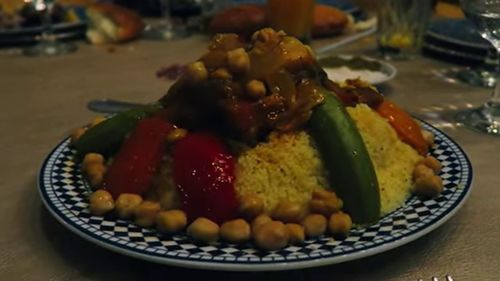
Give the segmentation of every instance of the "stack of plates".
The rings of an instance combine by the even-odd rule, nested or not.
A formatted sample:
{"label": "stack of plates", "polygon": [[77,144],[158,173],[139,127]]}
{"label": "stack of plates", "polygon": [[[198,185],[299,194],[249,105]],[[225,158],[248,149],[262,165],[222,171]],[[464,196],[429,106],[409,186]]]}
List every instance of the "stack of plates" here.
{"label": "stack of plates", "polygon": [[[5,47],[21,45],[27,45],[36,43],[41,35],[43,30],[41,26],[33,27],[10,29],[0,29],[0,47]],[[82,38],[85,36],[86,28],[86,22],[77,22],[75,23],[64,23],[54,24],[53,28],[55,36],[60,40],[69,40]]]}
{"label": "stack of plates", "polygon": [[423,46],[423,50],[425,54],[441,59],[467,65],[483,63],[487,55],[488,49],[492,47],[490,43],[481,37],[473,24],[467,20],[461,19],[447,19],[445,20],[438,20],[431,22],[428,30],[425,36]]}

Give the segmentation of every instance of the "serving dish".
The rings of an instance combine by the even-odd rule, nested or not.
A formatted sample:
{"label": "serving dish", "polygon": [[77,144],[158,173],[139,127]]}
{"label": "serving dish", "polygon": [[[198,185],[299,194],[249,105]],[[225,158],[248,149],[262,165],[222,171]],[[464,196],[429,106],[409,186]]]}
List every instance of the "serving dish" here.
{"label": "serving dish", "polygon": [[415,196],[408,199],[402,207],[384,217],[377,223],[366,228],[353,229],[347,238],[340,240],[335,240],[329,237],[311,239],[298,246],[289,246],[279,251],[265,252],[257,249],[250,243],[239,245],[229,244],[223,242],[211,245],[200,244],[183,234],[173,235],[160,234],[156,230],[143,228],[128,221],[118,219],[110,215],[101,217],[91,215],[88,210],[87,197],[90,193],[90,188],[80,172],[79,164],[74,161],[75,152],[69,145],[69,139],[65,139],[54,148],[46,158],[39,173],[38,188],[43,202],[52,215],[68,229],[83,238],[100,246],[118,253],[153,262],[169,265],[193,268],[234,271],[253,271],[286,270],[321,266],[353,260],[383,252],[400,246],[416,239],[428,233],[450,219],[462,205],[471,191],[473,172],[470,162],[461,147],[444,133],[428,124],[423,123],[423,127],[434,134],[436,146],[430,151],[443,165],[441,175],[445,189],[438,198],[424,200]]}
{"label": "serving dish", "polygon": [[[371,84],[376,85],[384,83],[389,81],[393,79],[397,74],[397,69],[391,64],[387,62],[368,57],[363,56],[362,59],[364,60],[378,63],[380,66],[378,70],[374,71],[370,71],[367,69],[352,69],[348,66],[340,67],[332,67],[324,66],[323,68],[327,74],[329,79],[336,81],[343,81],[346,79],[354,79],[359,78]],[[345,59],[352,59],[354,56],[346,55],[339,55],[340,58]]]}

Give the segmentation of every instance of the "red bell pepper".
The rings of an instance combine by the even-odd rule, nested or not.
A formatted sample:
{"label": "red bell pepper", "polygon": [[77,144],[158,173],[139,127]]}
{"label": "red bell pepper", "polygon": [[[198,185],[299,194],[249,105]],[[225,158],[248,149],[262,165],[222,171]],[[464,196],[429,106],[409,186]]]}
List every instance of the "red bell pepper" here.
{"label": "red bell pepper", "polygon": [[414,148],[418,153],[422,155],[426,155],[428,151],[429,147],[422,134],[421,128],[418,124],[410,115],[390,101],[386,99],[376,107],[376,111],[383,117],[388,120],[388,121],[395,130],[401,140]]}
{"label": "red bell pepper", "polygon": [[197,133],[191,133],[176,143],[173,150],[173,161],[174,181],[180,193],[183,209],[191,221],[199,217],[205,217],[219,223],[227,220],[233,218],[237,211],[238,204],[234,187],[234,159],[220,140],[212,134],[195,132]]}
{"label": "red bell pepper", "polygon": [[124,142],[105,175],[103,182],[103,188],[110,192],[115,200],[121,193],[132,193],[141,195],[149,189],[156,171],[160,164],[165,151],[167,136],[174,128],[173,125],[158,117],[152,117],[141,120],[128,138]]}

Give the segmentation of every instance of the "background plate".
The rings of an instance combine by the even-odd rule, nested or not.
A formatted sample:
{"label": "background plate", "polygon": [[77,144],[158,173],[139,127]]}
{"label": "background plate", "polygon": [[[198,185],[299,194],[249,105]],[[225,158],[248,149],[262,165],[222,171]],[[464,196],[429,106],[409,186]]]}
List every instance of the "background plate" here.
{"label": "background plate", "polygon": [[[339,77],[339,72],[337,68],[332,68],[327,66],[323,66],[324,71],[325,71],[330,79],[338,82],[342,82],[346,79],[354,79],[359,78],[370,83],[371,84],[376,85],[384,83],[393,79],[397,74],[397,69],[391,64],[387,62],[364,56],[362,56],[363,59],[371,61],[375,61],[379,62],[381,66],[380,70],[373,72],[379,74],[376,76],[365,76],[365,74],[356,70],[352,70],[351,73],[342,71],[341,75]],[[338,57],[349,59],[353,57],[349,55],[338,55]]]}
{"label": "background plate", "polygon": [[488,49],[492,47],[490,43],[481,37],[473,23],[464,19],[447,19],[445,20],[438,20],[432,21],[426,33],[424,40],[423,48],[426,53],[438,59],[457,62],[463,64],[476,64],[483,63],[487,55]]}
{"label": "background plate", "polygon": [[[21,45],[27,45],[34,44],[38,42],[38,38],[41,34],[43,30],[42,27],[31,27],[27,28],[13,29],[4,30],[0,30],[0,47],[7,47]],[[53,25],[54,30],[54,34],[58,40],[71,40],[84,38],[86,30],[87,24],[84,22],[78,22],[74,23],[59,23]]]}
{"label": "background plate", "polygon": [[130,222],[109,216],[101,217],[91,215],[88,211],[87,197],[89,189],[80,172],[80,166],[74,160],[76,152],[69,147],[69,139],[62,141],[48,156],[43,164],[39,176],[39,191],[43,202],[50,212],[67,228],[82,237],[96,244],[119,253],[154,262],[170,265],[205,269],[243,271],[286,270],[327,265],[360,258],[382,252],[400,246],[418,238],[436,228],[450,218],[461,206],[471,190],[472,170],[469,160],[463,151],[455,142],[442,132],[424,123],[424,127],[435,134],[436,146],[430,153],[443,163],[442,175],[444,186],[444,190],[438,198],[428,200],[412,197],[399,209],[381,219],[378,223],[365,228],[352,230],[349,236],[343,240],[334,240],[328,237],[308,240],[301,245],[287,247],[279,251],[266,252],[255,249],[251,244],[235,245],[221,242],[214,245],[198,244],[185,235],[162,235],[152,229],[142,228]]}

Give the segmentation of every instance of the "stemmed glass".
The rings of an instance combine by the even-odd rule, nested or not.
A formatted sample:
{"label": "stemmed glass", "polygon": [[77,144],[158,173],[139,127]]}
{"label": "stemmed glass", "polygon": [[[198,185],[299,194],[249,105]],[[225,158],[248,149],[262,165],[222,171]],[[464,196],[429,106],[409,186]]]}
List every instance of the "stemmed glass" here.
{"label": "stemmed glass", "polygon": [[162,19],[162,23],[155,25],[148,25],[145,29],[143,34],[146,38],[158,40],[173,40],[185,37],[189,35],[186,27],[174,25],[171,15],[172,9],[171,1],[167,0],[161,0],[159,1]]}
{"label": "stemmed glass", "polygon": [[[473,21],[482,37],[491,42],[497,51],[497,56],[500,57],[500,0],[460,0],[465,15]],[[456,119],[467,126],[481,132],[493,135],[500,136],[500,83],[497,83],[490,99],[478,108],[460,112],[456,115]],[[497,67],[497,82],[500,77],[500,63]]]}
{"label": "stemmed glass", "polygon": [[53,0],[34,0],[33,2],[35,9],[43,14],[42,21],[42,26],[43,30],[41,35],[40,42],[34,46],[28,48],[24,50],[24,55],[37,56],[52,56],[64,54],[72,52],[76,50],[76,46],[74,44],[59,42],[54,34],[50,10],[53,6],[54,2]]}

